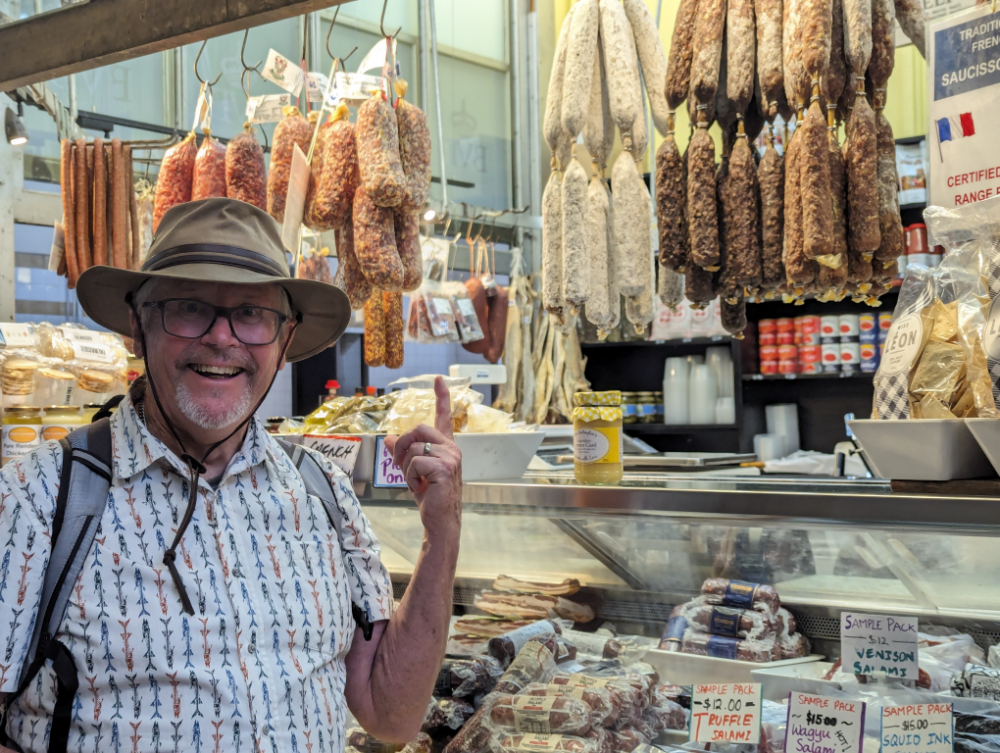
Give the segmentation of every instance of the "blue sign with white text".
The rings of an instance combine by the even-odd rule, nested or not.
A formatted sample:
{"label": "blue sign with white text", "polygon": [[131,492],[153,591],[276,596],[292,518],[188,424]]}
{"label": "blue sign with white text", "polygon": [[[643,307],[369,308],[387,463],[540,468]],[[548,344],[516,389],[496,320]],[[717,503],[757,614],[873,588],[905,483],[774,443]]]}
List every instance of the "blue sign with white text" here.
{"label": "blue sign with white text", "polygon": [[934,101],[940,100],[1000,83],[1000,17],[989,15],[937,31],[934,35]]}

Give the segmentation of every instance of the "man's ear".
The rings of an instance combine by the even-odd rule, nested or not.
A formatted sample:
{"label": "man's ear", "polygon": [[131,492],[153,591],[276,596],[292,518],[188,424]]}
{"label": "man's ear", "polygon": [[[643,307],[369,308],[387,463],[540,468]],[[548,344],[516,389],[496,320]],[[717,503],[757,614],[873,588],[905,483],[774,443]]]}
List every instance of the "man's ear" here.
{"label": "man's ear", "polygon": [[133,350],[136,357],[140,359],[144,357],[143,348],[143,339],[139,323],[134,310],[130,307],[129,313],[131,333],[133,342]]}

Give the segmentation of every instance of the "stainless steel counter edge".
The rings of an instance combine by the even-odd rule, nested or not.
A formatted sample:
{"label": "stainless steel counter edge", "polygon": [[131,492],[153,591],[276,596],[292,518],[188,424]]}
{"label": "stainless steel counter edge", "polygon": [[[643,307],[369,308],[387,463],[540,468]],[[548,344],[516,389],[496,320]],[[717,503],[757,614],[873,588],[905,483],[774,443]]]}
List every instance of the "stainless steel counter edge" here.
{"label": "stainless steel counter edge", "polygon": [[[576,484],[571,474],[555,473],[546,478],[528,477],[513,480],[465,483],[462,501],[467,511],[483,514],[537,515],[551,517],[603,514],[658,515],[673,517],[739,520],[752,526],[779,521],[783,526],[864,524],[885,527],[935,527],[981,535],[1000,535],[1000,500],[984,497],[900,494],[889,491],[888,481],[857,480],[721,477],[717,478],[628,474],[620,486],[585,486]],[[409,490],[373,488],[369,483],[356,482],[355,488],[362,503],[399,505],[413,502]]]}

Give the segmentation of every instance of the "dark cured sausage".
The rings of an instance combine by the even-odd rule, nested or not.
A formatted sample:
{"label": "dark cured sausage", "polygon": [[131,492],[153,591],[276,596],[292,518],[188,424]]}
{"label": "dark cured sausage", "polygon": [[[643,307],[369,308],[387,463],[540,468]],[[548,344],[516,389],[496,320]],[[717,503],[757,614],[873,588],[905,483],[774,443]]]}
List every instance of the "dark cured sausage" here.
{"label": "dark cured sausage", "polygon": [[359,187],[354,196],[353,211],[354,250],[361,269],[365,276],[374,287],[383,290],[401,290],[403,278],[403,265],[396,246],[395,239],[394,217],[391,209],[375,205],[364,189]]}
{"label": "dark cured sausage", "polygon": [[64,238],[64,256],[67,272],[67,285],[68,289],[74,289],[80,273],[79,262],[76,251],[75,206],[74,200],[75,194],[75,146],[73,142],[64,138],[61,142],[61,162],[60,177],[63,214]]}

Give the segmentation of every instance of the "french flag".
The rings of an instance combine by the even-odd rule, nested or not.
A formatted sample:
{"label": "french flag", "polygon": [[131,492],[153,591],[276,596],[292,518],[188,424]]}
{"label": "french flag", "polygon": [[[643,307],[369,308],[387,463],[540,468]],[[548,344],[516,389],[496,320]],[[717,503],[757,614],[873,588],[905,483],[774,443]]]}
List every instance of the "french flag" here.
{"label": "french flag", "polygon": [[972,113],[963,113],[956,117],[955,116],[940,119],[936,121],[939,139],[940,142],[944,142],[972,136],[976,133]]}

